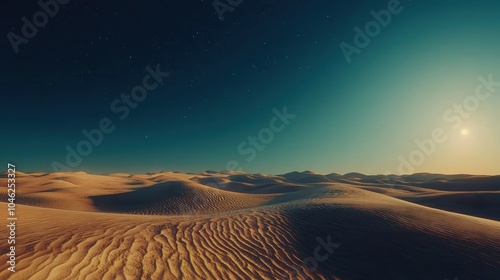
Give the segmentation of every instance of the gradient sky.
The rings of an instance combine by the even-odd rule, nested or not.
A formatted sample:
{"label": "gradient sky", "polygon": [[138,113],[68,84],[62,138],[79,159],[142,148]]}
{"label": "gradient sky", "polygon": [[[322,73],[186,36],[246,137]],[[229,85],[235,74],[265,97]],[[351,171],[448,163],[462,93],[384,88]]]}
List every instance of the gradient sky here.
{"label": "gradient sky", "polygon": [[[21,35],[22,16],[30,18],[41,8],[33,1],[17,1],[4,6],[1,12],[0,69],[1,112],[3,123],[0,134],[0,159],[15,163],[21,171],[53,172],[53,161],[65,164],[66,146],[74,147],[85,138],[80,131],[97,128],[102,117],[110,118],[116,127],[74,170],[99,173],[118,172],[140,173],[173,170],[188,172],[226,169],[229,161],[237,161],[239,167],[248,172],[281,173],[296,170],[312,170],[323,173],[356,171],[370,174],[397,173],[401,156],[407,158],[418,148],[414,141],[430,138],[437,127],[448,136],[423,163],[414,167],[414,172],[500,174],[500,87],[454,130],[454,123],[443,120],[443,114],[474,93],[481,76],[500,81],[500,3],[496,1],[401,1],[402,11],[358,54],[353,55],[351,63],[347,62],[339,46],[342,41],[354,46],[355,27],[364,28],[373,18],[369,11],[387,9],[388,1],[244,1],[220,22],[211,1],[148,1],[144,3],[117,1],[73,1],[60,8],[59,13],[15,54],[7,36],[10,31]],[[171,75],[122,121],[109,107],[114,101],[141,83],[148,65],[154,68],[157,64]],[[275,133],[273,140],[249,162],[249,156],[238,153],[238,145],[268,126],[275,108],[281,111],[284,106],[295,116],[283,131]],[[467,137],[460,134],[463,129],[469,130]]]}

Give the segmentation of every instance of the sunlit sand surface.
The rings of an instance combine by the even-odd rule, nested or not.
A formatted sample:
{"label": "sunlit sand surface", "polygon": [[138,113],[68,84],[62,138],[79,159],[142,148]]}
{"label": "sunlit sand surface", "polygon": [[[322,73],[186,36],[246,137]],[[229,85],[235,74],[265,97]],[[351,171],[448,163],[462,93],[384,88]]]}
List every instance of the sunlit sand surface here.
{"label": "sunlit sand surface", "polygon": [[[394,180],[388,186],[383,176],[366,176],[354,173],[342,176],[337,174],[322,175],[309,172],[295,172],[283,175],[253,175],[235,172],[190,174],[167,172],[143,175],[118,174],[96,175],[77,173],[17,173],[17,265],[15,274],[7,270],[7,246],[3,243],[0,260],[0,279],[297,279],[455,279],[500,280],[500,177],[418,174]],[[328,239],[340,245],[313,269],[304,268],[303,260],[313,257],[319,238]],[[3,221],[6,217],[6,203],[0,203]],[[6,201],[6,187],[0,190],[2,201]],[[321,256],[328,252],[322,248]]]}

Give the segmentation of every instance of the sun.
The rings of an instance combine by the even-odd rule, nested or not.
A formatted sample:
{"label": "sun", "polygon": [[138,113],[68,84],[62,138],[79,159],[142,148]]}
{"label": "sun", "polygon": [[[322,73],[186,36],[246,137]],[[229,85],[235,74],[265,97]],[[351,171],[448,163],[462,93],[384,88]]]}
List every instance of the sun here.
{"label": "sun", "polygon": [[469,135],[469,130],[465,128],[461,130],[461,134],[462,136],[466,136]]}

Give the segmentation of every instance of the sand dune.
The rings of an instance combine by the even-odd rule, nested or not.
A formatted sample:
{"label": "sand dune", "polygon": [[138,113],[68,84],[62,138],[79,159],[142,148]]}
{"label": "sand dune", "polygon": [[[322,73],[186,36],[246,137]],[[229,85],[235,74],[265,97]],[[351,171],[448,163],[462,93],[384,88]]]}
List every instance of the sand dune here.
{"label": "sand dune", "polygon": [[[405,184],[387,185],[380,183],[380,176],[367,176],[354,173],[343,175],[335,174],[323,175],[310,172],[296,172],[280,175],[206,172],[195,174],[168,172],[141,175],[119,174],[96,175],[80,173],[19,174],[18,185],[17,273],[6,271],[6,245],[1,248],[0,279],[356,279],[500,279],[500,222],[494,220],[498,218],[497,177],[419,175],[405,178]],[[6,201],[5,187],[0,193],[2,201]],[[455,187],[436,187],[437,182]],[[484,188],[476,180],[489,184]],[[475,205],[485,206],[477,212]],[[6,203],[0,203],[3,210]]]}

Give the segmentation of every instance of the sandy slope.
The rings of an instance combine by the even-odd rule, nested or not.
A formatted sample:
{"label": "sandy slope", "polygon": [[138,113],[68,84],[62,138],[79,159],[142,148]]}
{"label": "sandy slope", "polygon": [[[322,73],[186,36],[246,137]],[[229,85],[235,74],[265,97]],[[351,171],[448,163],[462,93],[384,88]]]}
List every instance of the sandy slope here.
{"label": "sandy slope", "polygon": [[[236,173],[216,173],[186,174],[166,172],[146,175],[115,174],[95,175],[81,173],[37,174],[20,174],[18,181],[17,273],[6,271],[6,245],[2,243],[0,261],[0,279],[296,279],[455,279],[500,279],[500,222],[441,210],[452,206],[459,208],[456,212],[475,214],[474,199],[481,196],[492,200],[490,206],[480,214],[496,216],[498,208],[495,178],[478,178],[489,184],[486,191],[475,191],[464,186],[476,186],[475,180],[468,177],[448,178],[458,191],[446,186],[447,178],[426,175],[414,176],[395,186],[380,185],[380,178],[353,173],[342,176],[337,174],[323,175],[307,172],[297,172],[276,176]],[[312,264],[316,248],[323,248],[318,253],[326,260],[318,261],[317,269],[310,269],[302,263]],[[322,240],[337,244],[334,249],[318,247]],[[5,202],[5,187],[0,194]],[[0,209],[6,209],[6,203],[0,203]],[[5,210],[0,217],[5,221]]]}

